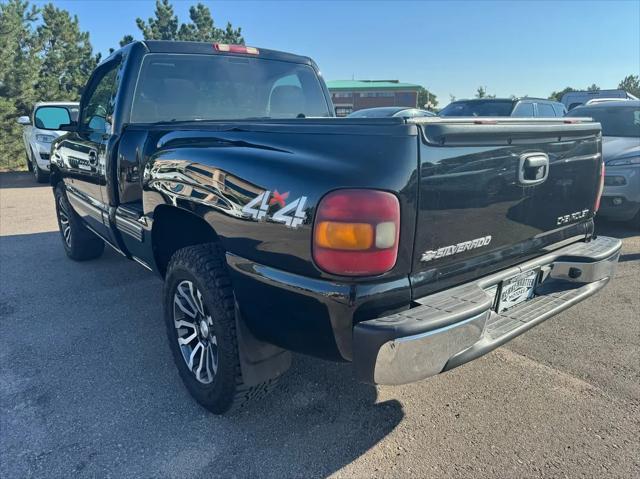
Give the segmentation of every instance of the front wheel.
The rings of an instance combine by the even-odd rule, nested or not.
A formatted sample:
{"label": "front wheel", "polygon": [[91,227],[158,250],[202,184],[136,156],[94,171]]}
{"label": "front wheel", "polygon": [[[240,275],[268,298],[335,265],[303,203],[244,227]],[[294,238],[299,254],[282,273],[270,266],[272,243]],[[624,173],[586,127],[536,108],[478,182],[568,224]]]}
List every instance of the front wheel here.
{"label": "front wheel", "polygon": [[244,382],[240,366],[233,291],[221,248],[216,244],[204,244],[183,248],[173,255],[168,266],[164,289],[164,313],[169,344],[182,381],[196,401],[211,412],[219,414],[242,408],[249,402],[263,397],[275,385],[277,378],[249,387]]}
{"label": "front wheel", "polygon": [[48,181],[48,175],[40,169],[34,155],[31,151],[31,164],[30,171],[32,171],[34,175],[34,178],[37,183],[44,183]]}
{"label": "front wheel", "polygon": [[104,250],[104,241],[93,233],[83,224],[81,219],[72,209],[67,197],[63,182],[59,183],[55,189],[55,197],[57,218],[64,248],[68,257],[77,261],[83,261],[100,257]]}

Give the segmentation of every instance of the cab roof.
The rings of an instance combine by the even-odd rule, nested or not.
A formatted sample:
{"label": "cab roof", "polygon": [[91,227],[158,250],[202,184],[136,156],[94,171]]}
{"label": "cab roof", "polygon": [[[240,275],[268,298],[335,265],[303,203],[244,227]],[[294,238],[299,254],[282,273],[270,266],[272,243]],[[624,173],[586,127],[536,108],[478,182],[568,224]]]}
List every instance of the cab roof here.
{"label": "cab roof", "polygon": [[231,55],[262,58],[310,65],[315,67],[315,64],[309,57],[273,50],[258,48],[259,53],[257,55],[225,52],[218,51],[214,46],[215,42],[210,43],[206,42],[178,41],[150,40],[144,40],[146,41],[134,42],[143,44],[149,53],[197,54],[214,55]]}

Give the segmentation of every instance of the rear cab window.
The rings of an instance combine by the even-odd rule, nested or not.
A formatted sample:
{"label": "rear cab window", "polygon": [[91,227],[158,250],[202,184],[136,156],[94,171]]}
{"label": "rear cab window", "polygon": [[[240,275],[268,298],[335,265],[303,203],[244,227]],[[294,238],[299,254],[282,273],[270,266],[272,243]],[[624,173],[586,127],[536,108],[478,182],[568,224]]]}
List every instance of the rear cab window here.
{"label": "rear cab window", "polygon": [[262,119],[274,118],[278,119],[331,116],[328,103],[316,72],[310,65],[261,58],[227,55],[159,54],[145,55],[139,74],[131,114],[131,123],[149,123],[179,121]]}
{"label": "rear cab window", "polygon": [[440,116],[471,117],[477,117],[510,116],[514,107],[515,102],[512,100],[504,100],[489,99],[485,100],[480,100],[458,101],[453,102],[446,107],[440,112]]}

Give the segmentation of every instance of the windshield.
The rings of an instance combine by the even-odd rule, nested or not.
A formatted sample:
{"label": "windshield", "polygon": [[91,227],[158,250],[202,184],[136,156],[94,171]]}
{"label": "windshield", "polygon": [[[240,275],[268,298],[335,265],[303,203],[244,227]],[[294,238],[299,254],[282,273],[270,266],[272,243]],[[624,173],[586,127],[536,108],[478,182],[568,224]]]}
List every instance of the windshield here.
{"label": "windshield", "polygon": [[457,101],[450,104],[438,113],[441,116],[476,117],[510,116],[515,102],[511,100],[495,100],[481,100]]}
{"label": "windshield", "polygon": [[601,124],[603,136],[628,137],[640,137],[640,107],[636,106],[629,106],[601,107],[581,107],[571,111],[565,116],[572,117],[590,117]]}
{"label": "windshield", "polygon": [[330,115],[322,87],[314,69],[307,65],[265,59],[223,55],[150,54],[145,57],[140,71],[131,114],[131,123],[148,123],[178,121],[282,118],[326,117]]}

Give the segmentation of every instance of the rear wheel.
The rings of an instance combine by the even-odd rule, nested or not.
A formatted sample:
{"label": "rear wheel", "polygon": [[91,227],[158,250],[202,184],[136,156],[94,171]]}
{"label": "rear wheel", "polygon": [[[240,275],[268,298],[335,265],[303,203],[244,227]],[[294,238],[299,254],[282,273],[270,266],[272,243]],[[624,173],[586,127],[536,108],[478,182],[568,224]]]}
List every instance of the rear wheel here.
{"label": "rear wheel", "polygon": [[216,244],[204,244],[184,248],[176,252],[169,262],[164,289],[164,312],[168,338],[174,359],[183,383],[198,403],[216,415],[245,407],[251,401],[263,397],[274,387],[277,379],[272,379],[254,386],[247,386],[244,382],[240,366],[233,291],[221,248]]}
{"label": "rear wheel", "polygon": [[59,183],[55,189],[56,213],[63,244],[67,256],[76,261],[83,261],[100,257],[104,250],[104,241],[88,229],[82,222],[79,216],[74,212],[69,203],[63,183]]}

